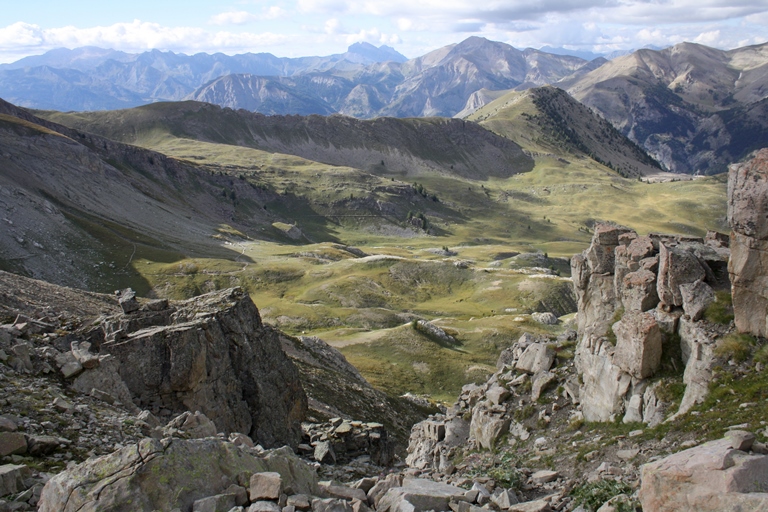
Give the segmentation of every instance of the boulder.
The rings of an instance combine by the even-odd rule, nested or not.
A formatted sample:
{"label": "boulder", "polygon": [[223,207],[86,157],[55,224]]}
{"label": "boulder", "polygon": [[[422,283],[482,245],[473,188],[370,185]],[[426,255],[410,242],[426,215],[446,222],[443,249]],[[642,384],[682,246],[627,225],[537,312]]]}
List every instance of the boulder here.
{"label": "boulder", "polygon": [[731,439],[727,438],[708,443],[676,453],[661,460],[642,466],[641,486],[639,496],[644,512],[716,512],[732,512],[748,510],[768,510],[768,456],[749,454],[732,448]]}
{"label": "boulder", "polygon": [[683,302],[682,306],[685,313],[691,320],[696,321],[701,319],[705,311],[710,304],[715,301],[715,292],[710,286],[701,280],[698,280],[693,283],[684,284],[679,286]]}
{"label": "boulder", "polygon": [[626,311],[647,311],[655,308],[659,301],[656,286],[656,274],[646,269],[640,269],[636,271],[626,274],[623,280],[623,286],[621,296],[622,303]]}
{"label": "boulder", "polygon": [[86,370],[79,374],[71,384],[74,389],[84,394],[88,394],[104,401],[110,402],[118,401],[132,413],[138,413],[140,409],[134,404],[130,391],[120,376],[118,359],[106,355],[100,357],[99,365]]}
{"label": "boulder", "polygon": [[281,475],[276,472],[264,472],[252,474],[249,484],[249,501],[270,500],[278,500],[283,490],[283,484]]}
{"label": "boulder", "polygon": [[27,452],[28,445],[24,434],[19,432],[0,432],[0,457],[16,454],[23,454]]}
{"label": "boulder", "polygon": [[388,491],[378,503],[377,512],[404,512],[408,511],[419,512],[432,510],[437,511],[445,511],[449,510],[448,504],[452,501],[463,501],[466,490],[458,487],[429,480],[414,478],[405,478],[401,487],[393,488]]}
{"label": "boulder", "polygon": [[[269,447],[284,444],[297,445],[301,435],[300,423],[307,411],[307,399],[300,382],[297,369],[282,350],[278,332],[262,324],[258,311],[248,295],[239,287],[206,294],[174,305],[174,312],[170,316],[164,312],[140,312],[112,317],[106,321],[107,341],[101,345],[101,353],[110,354],[119,362],[119,375],[141,409],[163,408],[175,413],[198,411],[214,419],[220,431],[246,433],[262,446]],[[115,332],[124,332],[125,338],[114,338]]]}
{"label": "boulder", "polygon": [[191,509],[195,501],[226,493],[232,484],[247,484],[254,473],[277,472],[290,487],[298,492],[307,491],[311,494],[316,491],[317,475],[287,447],[258,456],[246,449],[216,438],[190,440],[176,439],[144,439],[137,444],[128,446],[108,455],[90,459],[58,474],[49,480],[43,489],[38,507],[41,512],[66,512],[80,510],[109,510],[118,511]]}
{"label": "boulder", "polygon": [[489,449],[493,449],[500,436],[509,430],[510,418],[501,411],[497,411],[488,407],[487,402],[482,402],[473,409],[470,425],[470,438],[475,439],[482,448]]}
{"label": "boulder", "polygon": [[556,315],[550,312],[534,312],[531,316],[533,320],[539,323],[547,325],[555,325],[558,323],[558,319]]}
{"label": "boulder", "polygon": [[531,374],[535,374],[549,370],[553,364],[556,354],[554,350],[545,343],[533,343],[527,347],[518,360],[516,368]]}
{"label": "boulder", "polygon": [[768,268],[768,187],[768,150],[762,148],[753,159],[745,163],[732,165],[729,170],[728,181],[728,221],[732,230],[730,239],[731,257],[728,264],[728,270],[732,286],[732,296],[736,327],[741,332],[747,332],[757,336],[768,337],[768,288],[764,269]]}
{"label": "boulder", "polygon": [[6,465],[0,465],[0,497],[6,496],[10,494],[14,494],[25,490],[24,479],[31,477],[31,470],[25,465],[4,464]]}
{"label": "boulder", "polygon": [[654,316],[648,312],[627,311],[619,322],[613,325],[613,330],[616,335],[616,349],[614,355],[613,362],[621,369],[637,379],[642,379],[652,376],[659,367],[661,359],[662,345],[662,335]]}
{"label": "boulder", "polygon": [[579,398],[582,408],[583,416],[586,421],[610,421],[612,416],[622,410],[624,398],[628,391],[632,382],[632,377],[613,362],[615,348],[604,338],[589,337],[580,342],[576,350],[575,366],[579,369],[583,383],[579,390]]}
{"label": "boulder", "polygon": [[657,283],[657,292],[662,306],[667,310],[675,306],[683,306],[683,298],[680,289],[681,285],[694,283],[707,277],[707,272],[694,253],[679,247],[661,242],[659,246],[659,267]]}
{"label": "boulder", "polygon": [[164,437],[180,437],[189,439],[193,439],[211,437],[215,437],[217,433],[216,424],[199,411],[192,413],[187,411],[173,419],[162,429]]}

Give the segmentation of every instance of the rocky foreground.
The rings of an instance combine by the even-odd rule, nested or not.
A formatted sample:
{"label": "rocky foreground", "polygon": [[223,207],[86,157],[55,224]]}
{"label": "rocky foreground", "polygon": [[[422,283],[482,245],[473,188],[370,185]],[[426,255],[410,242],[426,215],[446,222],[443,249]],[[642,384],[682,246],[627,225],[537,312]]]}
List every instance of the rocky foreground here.
{"label": "rocky foreground", "polygon": [[[735,230],[731,238],[713,233],[704,238],[641,234],[621,226],[598,224],[590,247],[571,261],[580,310],[574,324],[556,337],[523,336],[501,353],[496,371],[486,382],[467,385],[454,405],[417,423],[427,412],[410,402],[393,400],[372,389],[339,353],[316,338],[291,338],[262,323],[257,308],[243,291],[234,287],[180,302],[139,299],[129,289],[112,296],[85,293],[0,272],[0,512],[21,510],[338,511],[450,511],[454,512],[580,510],[768,510],[768,398],[763,380],[765,298],[763,252],[768,214],[762,186],[768,171],[768,150],[752,162],[732,169],[729,185],[729,215]],[[404,462],[398,458],[399,432],[413,424]],[[700,416],[712,419],[704,428],[684,428]],[[739,382],[749,383],[741,398],[734,390]],[[731,291],[733,321],[728,318]]]}

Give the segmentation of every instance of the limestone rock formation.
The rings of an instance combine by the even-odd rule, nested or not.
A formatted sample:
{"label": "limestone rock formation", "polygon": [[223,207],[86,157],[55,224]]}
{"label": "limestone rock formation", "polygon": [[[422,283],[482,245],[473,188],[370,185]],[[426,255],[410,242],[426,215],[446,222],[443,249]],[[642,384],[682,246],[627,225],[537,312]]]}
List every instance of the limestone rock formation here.
{"label": "limestone rock formation", "polygon": [[100,348],[102,354],[109,354],[119,362],[119,373],[140,408],[168,412],[200,411],[213,420],[222,432],[243,432],[266,447],[284,444],[297,445],[301,435],[299,424],[307,411],[307,403],[297,369],[283,351],[276,331],[262,324],[257,308],[243,289],[235,288],[206,294],[156,311],[145,308],[107,318],[105,322],[106,340]]}
{"label": "limestone rock formation", "polygon": [[762,149],[753,159],[748,162],[731,166],[728,177],[728,220],[732,230],[731,237],[731,257],[728,268],[732,283],[732,292],[736,327],[741,332],[747,332],[759,336],[768,336],[768,287],[764,269],[768,268],[768,223],[765,219],[768,215],[768,149]]}
{"label": "limestone rock formation", "polygon": [[712,362],[712,347],[720,331],[697,327],[706,309],[715,299],[715,289],[728,289],[729,283],[724,271],[728,258],[727,237],[710,234],[706,240],[693,237],[653,234],[642,236],[627,228],[610,224],[597,224],[590,248],[571,259],[573,281],[578,299],[578,321],[579,337],[575,362],[582,381],[579,392],[583,416],[588,421],[607,421],[623,413],[625,421],[643,421],[657,423],[664,408],[646,381],[659,370],[666,342],[677,342],[672,334],[679,334],[685,369],[684,380],[688,386],[679,412],[685,412],[707,395],[706,382]]}
{"label": "limestone rock formation", "polygon": [[749,453],[752,444],[748,435],[737,439],[730,437],[710,442],[682,451],[658,461],[643,466],[640,497],[644,512],[733,512],[745,510],[768,510],[768,455]]}
{"label": "limestone rock formation", "polygon": [[222,494],[235,487],[248,487],[254,474],[265,472],[278,472],[286,487],[290,487],[294,493],[317,494],[317,476],[311,468],[299,459],[288,449],[280,449],[261,455],[252,450],[215,438],[189,440],[173,439],[162,440],[146,439],[106,456],[92,459],[56,475],[45,485],[38,509],[43,512],[63,512],[79,510],[112,510],[116,511],[192,509],[193,504],[200,499]]}

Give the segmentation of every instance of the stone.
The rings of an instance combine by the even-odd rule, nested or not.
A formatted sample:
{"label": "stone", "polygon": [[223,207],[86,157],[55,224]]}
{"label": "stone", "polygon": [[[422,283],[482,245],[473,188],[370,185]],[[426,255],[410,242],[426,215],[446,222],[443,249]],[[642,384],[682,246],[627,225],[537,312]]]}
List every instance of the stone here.
{"label": "stone", "polygon": [[482,448],[489,449],[493,449],[499,437],[508,430],[510,422],[510,418],[503,414],[488,408],[483,401],[473,409],[472,416],[470,423],[470,439],[475,439]]}
{"label": "stone", "polygon": [[325,499],[315,499],[312,503],[312,512],[354,512],[352,504],[349,501],[330,498]]}
{"label": "stone", "polygon": [[20,343],[11,347],[11,353],[16,357],[12,358],[11,365],[16,371],[28,373],[33,371],[34,367],[31,360],[31,356],[33,349],[32,345],[28,343]]}
{"label": "stone", "polygon": [[99,366],[99,354],[90,353],[91,343],[82,341],[83,342],[74,341],[71,345],[71,351],[77,361],[86,369],[90,369]]}
{"label": "stone", "polygon": [[543,313],[534,312],[531,316],[533,320],[539,323],[546,325],[555,325],[558,323],[558,319],[556,315],[550,312],[541,312]]}
{"label": "stone", "polygon": [[10,494],[14,494],[25,490],[24,480],[32,475],[28,466],[22,465],[4,464],[6,465],[0,465],[0,497],[6,496]]}
{"label": "stone", "polygon": [[89,459],[52,477],[43,489],[38,506],[41,512],[57,512],[75,510],[121,510],[122,504],[131,503],[131,510],[191,510],[194,501],[224,493],[235,482],[247,482],[254,473],[279,472],[284,483],[299,492],[316,493],[317,475],[287,447],[270,451],[258,457],[251,452],[219,438],[187,439],[168,438],[163,440],[143,439],[137,444],[127,446],[105,456]]}
{"label": "stone", "polygon": [[715,292],[710,286],[701,280],[698,280],[693,283],[682,284],[679,288],[681,293],[683,304],[683,309],[685,313],[691,320],[696,321],[701,319],[709,305],[715,301]]}
{"label": "stone", "polygon": [[640,453],[640,449],[626,449],[622,450],[618,450],[615,455],[620,459],[625,461],[629,461],[636,457]]}
{"label": "stone", "polygon": [[553,364],[556,354],[554,350],[546,344],[542,343],[535,343],[528,346],[518,360],[516,368],[531,374],[535,374],[549,370]]}
{"label": "stone", "polygon": [[493,385],[486,393],[486,398],[491,401],[494,405],[500,405],[506,401],[510,396],[510,391],[503,387],[498,385]]}
{"label": "stone", "polygon": [[745,510],[768,510],[768,456],[749,454],[732,448],[732,439],[724,438],[676,453],[665,458],[642,466],[641,486],[639,496],[644,512],[700,511],[704,512],[715,511],[733,512]]}
{"label": "stone", "polygon": [[731,430],[726,433],[726,438],[730,439],[732,448],[736,450],[747,451],[751,449],[756,437],[753,433],[741,430]]}
{"label": "stone", "polygon": [[539,470],[531,475],[532,481],[537,484],[542,484],[551,482],[555,480],[560,476],[557,471],[547,470]]}
{"label": "stone", "polygon": [[67,413],[71,413],[74,409],[74,405],[60,397],[56,397],[52,403],[53,406],[60,412]]}
{"label": "stone", "polygon": [[546,371],[539,373],[535,374],[532,380],[531,401],[536,402],[539,398],[543,390],[552,383],[557,380],[557,376],[553,373],[548,371]]}
{"label": "stone", "polygon": [[63,375],[65,379],[69,379],[78,375],[84,370],[82,364],[77,361],[73,361],[67,363],[62,366],[60,370]]}
{"label": "stone", "polygon": [[518,503],[519,501],[514,491],[504,489],[500,493],[492,495],[492,501],[501,509],[507,509],[514,505]]}
{"label": "stone", "polygon": [[[119,363],[118,373],[141,409],[159,406],[176,414],[188,411],[199,411],[210,418],[215,418],[216,425],[223,433],[242,432],[263,446],[297,445],[301,437],[300,422],[307,412],[307,398],[300,381],[298,370],[282,349],[279,332],[263,324],[257,308],[242,288],[231,288],[205,294],[188,300],[173,303],[173,313],[136,311],[128,315],[116,315],[105,320],[104,324],[107,340],[100,347],[100,354],[111,354]],[[113,333],[125,332],[125,339],[118,341],[112,339]]]}
{"label": "stone", "polygon": [[402,487],[390,489],[379,502],[376,512],[404,512],[408,510],[418,512],[431,510],[440,511],[449,510],[448,504],[452,501],[463,501],[465,489],[429,480],[414,478],[405,478]]}
{"label": "stone", "polygon": [[707,277],[707,273],[702,264],[694,253],[683,248],[669,245],[662,242],[659,246],[659,268],[657,282],[657,292],[662,306],[666,309],[683,305],[683,298],[679,286],[694,283]]}
{"label": "stone", "polygon": [[641,269],[634,272],[628,273],[623,279],[623,286],[621,296],[621,301],[626,311],[647,311],[653,309],[660,302],[656,288],[656,274],[646,269]]}
{"label": "stone", "polygon": [[234,494],[220,494],[198,500],[193,503],[192,512],[229,512],[233,507],[237,506]]}
{"label": "stone", "polygon": [[581,373],[582,384],[579,390],[579,398],[584,420],[589,421],[609,421],[613,415],[621,411],[624,405],[624,399],[632,383],[632,377],[613,362],[615,349],[605,338],[597,338],[590,336],[585,338],[577,345],[575,361],[577,370]]}
{"label": "stone", "polygon": [[367,497],[365,491],[340,485],[335,485],[329,482],[325,483],[321,482],[319,488],[321,495],[327,498],[332,498],[341,499],[349,501],[355,500],[366,501]]}
{"label": "stone", "polygon": [[750,333],[755,336],[768,337],[768,289],[765,285],[766,276],[763,269],[768,268],[768,223],[765,219],[768,215],[768,151],[764,149],[758,151],[753,159],[745,163],[732,165],[729,169],[727,202],[728,210],[728,222],[732,231],[730,239],[731,258],[728,263],[728,271],[732,285],[732,298],[734,309],[734,321],[738,331]]}
{"label": "stone", "polygon": [[132,413],[137,413],[141,410],[135,405],[130,391],[120,376],[120,364],[116,358],[109,356],[101,356],[99,366],[88,369],[79,374],[72,383],[72,387],[78,391],[108,403],[113,403],[117,400]]}
{"label": "stone", "polygon": [[15,432],[18,428],[17,423],[12,419],[6,416],[0,416],[0,432]]}
{"label": "stone", "polygon": [[367,494],[367,503],[375,508],[378,508],[379,501],[390,489],[402,486],[403,479],[402,476],[395,473],[391,473],[384,478],[379,480]]}
{"label": "stone", "polygon": [[31,456],[38,457],[51,454],[64,444],[62,439],[54,436],[44,435],[30,435],[28,438],[28,450]]}
{"label": "stone", "polygon": [[308,495],[302,494],[298,494],[296,495],[292,495],[288,497],[286,502],[287,506],[293,506],[297,510],[301,510],[303,511],[311,509],[311,499]]}
{"label": "stone", "polygon": [[124,313],[128,314],[136,311],[140,309],[140,305],[136,297],[136,293],[130,288],[128,288],[123,290],[118,293],[118,300],[121,307]]}
{"label": "stone", "polygon": [[271,501],[258,501],[253,503],[248,507],[247,512],[282,512],[282,508],[276,503]]}
{"label": "stone", "polygon": [[19,432],[0,432],[0,457],[3,457],[14,454],[23,454],[27,452],[28,445],[24,434]]}
{"label": "stone", "polygon": [[278,500],[283,489],[283,483],[281,475],[276,472],[263,472],[253,474],[250,479],[249,492],[249,497],[250,501],[269,500]]}
{"label": "stone", "polygon": [[316,445],[314,451],[313,458],[317,461],[323,463],[335,463],[336,459],[335,454],[331,445],[328,441],[319,441]]}
{"label": "stone", "polygon": [[550,512],[552,509],[548,501],[542,499],[540,500],[530,501],[513,505],[508,509],[508,512]]}
{"label": "stone", "polygon": [[187,411],[169,421],[167,425],[163,428],[163,434],[167,437],[181,437],[189,439],[215,437],[217,433],[216,425],[209,418],[199,411],[194,412],[194,413]]}
{"label": "stone", "polygon": [[643,420],[643,416],[642,412],[643,406],[643,395],[636,394],[631,396],[628,404],[627,405],[625,414],[622,420],[623,423],[642,422]]}
{"label": "stone", "polygon": [[662,349],[662,339],[661,332],[653,315],[647,312],[627,311],[619,322],[613,325],[613,329],[617,341],[613,361],[617,366],[637,379],[642,379],[652,376],[660,366]]}

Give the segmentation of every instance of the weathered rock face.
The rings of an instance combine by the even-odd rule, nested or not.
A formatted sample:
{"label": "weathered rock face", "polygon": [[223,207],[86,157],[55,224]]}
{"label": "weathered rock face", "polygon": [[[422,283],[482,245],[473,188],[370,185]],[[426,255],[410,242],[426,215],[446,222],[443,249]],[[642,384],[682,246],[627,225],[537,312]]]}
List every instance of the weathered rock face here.
{"label": "weathered rock face", "polygon": [[[647,387],[646,380],[654,375],[662,362],[662,349],[665,335],[679,334],[686,365],[685,382],[690,386],[680,410],[684,412],[706,396],[707,388],[702,384],[709,374],[714,340],[711,330],[699,329],[695,337],[690,327],[699,321],[707,307],[715,300],[714,289],[724,289],[729,286],[723,270],[728,258],[727,237],[710,234],[707,239],[655,234],[639,236],[628,228],[599,223],[589,248],[571,260],[573,281],[579,301],[578,318],[579,338],[575,361],[582,383],[579,393],[584,419],[591,421],[607,421],[624,412],[624,420],[659,423],[665,407]],[[615,336],[615,345],[606,336],[612,331]]]}
{"label": "weathered rock face", "polygon": [[296,493],[317,494],[317,476],[311,468],[285,448],[261,456],[252,450],[218,439],[211,438],[191,440],[171,439],[162,440],[147,439],[102,457],[92,459],[56,475],[44,487],[38,509],[43,512],[64,512],[80,510],[111,510],[116,511],[192,509],[194,502],[200,499],[222,494],[231,486],[248,487],[252,475],[263,472],[279,472],[286,487],[290,487]]}
{"label": "weathered rock face", "polygon": [[235,288],[203,295],[158,311],[142,309],[108,318],[105,325],[107,340],[101,347],[101,353],[110,355],[119,361],[119,373],[139,407],[158,413],[164,410],[173,413],[200,411],[213,420],[220,431],[245,433],[262,445],[269,447],[284,444],[296,445],[301,437],[300,422],[307,411],[307,402],[296,368],[282,350],[278,333],[262,324],[257,308],[243,290]]}
{"label": "weathered rock face", "polygon": [[736,435],[679,452],[659,461],[642,466],[642,484],[639,494],[644,512],[675,512],[700,511],[723,512],[749,510],[768,510],[768,456],[749,452],[750,447],[749,436],[740,437]]}
{"label": "weathered rock face", "polygon": [[762,149],[750,162],[731,166],[728,178],[728,220],[732,230],[731,237],[731,257],[728,268],[732,284],[732,293],[736,327],[741,332],[747,332],[759,336],[768,336],[768,283],[765,270],[768,266],[768,172],[768,149]]}

